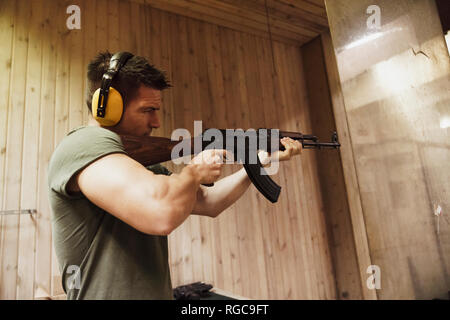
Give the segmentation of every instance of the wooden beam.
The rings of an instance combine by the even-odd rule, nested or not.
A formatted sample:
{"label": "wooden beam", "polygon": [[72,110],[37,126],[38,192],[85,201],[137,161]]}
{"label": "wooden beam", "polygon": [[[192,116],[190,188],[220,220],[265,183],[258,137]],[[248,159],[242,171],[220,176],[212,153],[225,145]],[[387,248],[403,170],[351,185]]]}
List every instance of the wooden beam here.
{"label": "wooden beam", "polygon": [[364,218],[361,199],[356,170],[356,166],[349,131],[345,106],[338,69],[331,37],[330,33],[324,33],[322,36],[322,41],[330,91],[338,135],[342,146],[341,151],[341,156],[346,188],[347,190],[350,212],[355,242],[356,254],[360,272],[362,293],[364,299],[377,300],[377,294],[375,290],[371,290],[367,288],[366,283],[367,275],[366,270],[368,266],[372,265],[369,248],[367,233]]}

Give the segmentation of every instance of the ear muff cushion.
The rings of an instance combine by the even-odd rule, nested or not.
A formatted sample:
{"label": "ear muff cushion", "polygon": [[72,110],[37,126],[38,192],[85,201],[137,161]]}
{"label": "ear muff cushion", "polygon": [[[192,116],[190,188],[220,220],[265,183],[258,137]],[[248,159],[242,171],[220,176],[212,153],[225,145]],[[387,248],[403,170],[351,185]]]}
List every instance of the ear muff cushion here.
{"label": "ear muff cushion", "polygon": [[97,117],[97,112],[98,100],[100,92],[100,88],[96,90],[93,96],[92,103],[92,114],[95,120],[99,122],[103,126],[113,126],[117,124],[120,120],[122,116],[123,112],[123,100],[120,93],[114,88],[110,87],[107,104],[105,112],[105,118]]}

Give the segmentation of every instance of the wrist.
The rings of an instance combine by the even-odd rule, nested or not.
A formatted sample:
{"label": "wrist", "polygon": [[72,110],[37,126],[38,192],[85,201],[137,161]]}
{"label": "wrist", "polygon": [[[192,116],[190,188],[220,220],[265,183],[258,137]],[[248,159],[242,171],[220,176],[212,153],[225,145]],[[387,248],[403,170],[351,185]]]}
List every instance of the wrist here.
{"label": "wrist", "polygon": [[200,185],[200,181],[201,179],[195,164],[188,164],[183,168],[182,173],[183,173],[187,176],[194,181],[194,183],[198,186]]}

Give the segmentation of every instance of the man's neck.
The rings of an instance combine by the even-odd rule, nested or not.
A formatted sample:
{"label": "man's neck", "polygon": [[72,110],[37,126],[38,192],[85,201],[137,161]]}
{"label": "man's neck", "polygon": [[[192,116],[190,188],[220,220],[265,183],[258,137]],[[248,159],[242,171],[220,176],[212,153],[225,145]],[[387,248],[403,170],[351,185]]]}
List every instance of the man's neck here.
{"label": "man's neck", "polygon": [[88,122],[88,126],[90,126],[101,127],[109,130],[118,134],[119,134],[115,126],[103,126],[92,117],[90,117]]}
{"label": "man's neck", "polygon": [[96,120],[91,117],[90,117],[88,122],[88,126],[92,126],[101,127],[101,126]]}

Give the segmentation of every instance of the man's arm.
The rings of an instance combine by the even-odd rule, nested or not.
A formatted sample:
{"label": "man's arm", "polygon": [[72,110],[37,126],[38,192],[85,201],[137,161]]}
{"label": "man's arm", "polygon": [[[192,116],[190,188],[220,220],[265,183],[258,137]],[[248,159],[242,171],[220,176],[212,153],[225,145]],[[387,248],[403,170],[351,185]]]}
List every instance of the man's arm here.
{"label": "man's arm", "polygon": [[[111,154],[97,160],[82,170],[69,184],[69,192],[80,191],[93,203],[136,229],[146,234],[165,235],[169,234],[185,220],[191,213],[196,202],[197,193],[200,183],[208,183],[215,182],[220,175],[223,164],[198,161],[187,166],[178,174],[173,174],[169,176],[161,175],[156,175],[128,156],[123,154]],[[214,151],[208,150],[206,158],[214,156]]]}
{"label": "man's arm", "polygon": [[[195,204],[192,214],[216,217],[240,198],[248,188],[250,186],[251,182],[244,168],[216,182],[213,187],[208,187],[200,186],[197,193],[197,201]],[[264,167],[270,164],[271,161],[285,161],[291,159],[292,156],[300,154],[302,148],[300,143],[289,138],[283,138],[281,142],[285,149],[284,151],[278,151],[272,155],[262,151],[258,153],[259,159]]]}
{"label": "man's arm", "polygon": [[200,186],[197,192],[197,201],[192,212],[192,214],[214,217],[216,217],[240,198],[250,186],[251,182],[244,168],[241,168],[240,170],[214,183],[214,186],[208,187]]}

